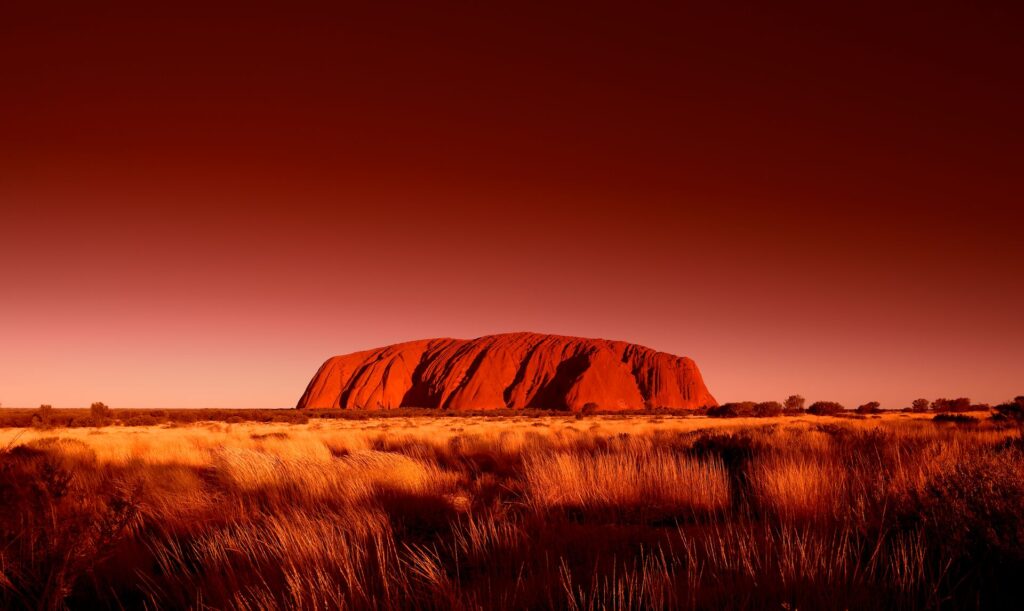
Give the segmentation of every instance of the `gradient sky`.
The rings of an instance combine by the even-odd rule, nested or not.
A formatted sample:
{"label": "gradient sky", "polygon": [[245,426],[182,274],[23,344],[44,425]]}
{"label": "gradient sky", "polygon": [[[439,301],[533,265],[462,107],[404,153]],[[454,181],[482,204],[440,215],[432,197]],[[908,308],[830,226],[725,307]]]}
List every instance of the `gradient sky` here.
{"label": "gradient sky", "polygon": [[963,396],[994,403],[1024,392],[1024,86],[1024,20],[1020,3],[932,3],[911,9],[884,3],[767,3],[715,3],[701,8],[477,3],[368,3],[358,6],[173,3],[75,3],[0,7],[0,401],[5,406],[80,406],[101,400],[114,407],[292,407],[320,363],[328,356],[410,339],[526,330],[626,340],[694,358],[718,400],[781,399],[792,393],[854,405],[873,399],[900,408],[916,397]]}

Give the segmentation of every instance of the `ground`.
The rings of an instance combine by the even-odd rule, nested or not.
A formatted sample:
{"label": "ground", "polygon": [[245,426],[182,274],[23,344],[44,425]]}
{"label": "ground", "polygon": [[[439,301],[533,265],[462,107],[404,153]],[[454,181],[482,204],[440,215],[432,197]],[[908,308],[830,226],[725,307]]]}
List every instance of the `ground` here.
{"label": "ground", "polygon": [[0,602],[2,608],[224,608],[498,609],[805,608],[1012,608],[1024,593],[1017,577],[1024,566],[1024,459],[1018,430],[977,413],[978,422],[936,423],[931,415],[901,413],[859,418],[802,416],[767,419],[718,419],[677,415],[394,417],[355,420],[313,419],[306,423],[205,422],[183,425],[0,429]]}

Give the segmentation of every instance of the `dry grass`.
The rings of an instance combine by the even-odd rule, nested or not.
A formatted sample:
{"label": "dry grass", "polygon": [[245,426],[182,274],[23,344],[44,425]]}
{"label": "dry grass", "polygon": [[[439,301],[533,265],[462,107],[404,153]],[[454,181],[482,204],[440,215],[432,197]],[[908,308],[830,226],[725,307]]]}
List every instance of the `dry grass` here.
{"label": "dry grass", "polygon": [[830,455],[814,456],[795,456],[782,454],[766,453],[755,460],[750,468],[749,477],[754,497],[761,506],[770,510],[783,519],[807,519],[840,516],[844,508],[847,472],[832,461]]}
{"label": "dry grass", "polygon": [[576,419],[559,417],[315,419],[305,423],[224,423],[94,428],[0,429],[0,608],[431,609],[1016,608],[1024,592],[1018,576],[1024,567],[1024,460],[1018,433],[990,422],[941,424],[903,414],[861,420],[812,417],[722,420],[664,415]]}
{"label": "dry grass", "polygon": [[729,505],[729,477],[720,461],[695,459],[660,451],[626,449],[622,452],[589,454],[547,453],[528,456],[524,465],[526,496],[540,513],[555,507],[588,510],[601,509],[617,512],[706,512],[723,509]]}

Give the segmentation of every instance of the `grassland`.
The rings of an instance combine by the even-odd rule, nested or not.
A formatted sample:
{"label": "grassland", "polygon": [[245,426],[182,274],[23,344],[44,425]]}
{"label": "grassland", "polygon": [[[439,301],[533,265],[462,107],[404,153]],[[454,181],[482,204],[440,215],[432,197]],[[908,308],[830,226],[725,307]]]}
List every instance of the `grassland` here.
{"label": "grassland", "polygon": [[769,419],[715,419],[673,416],[522,417],[315,419],[304,422],[220,422],[79,428],[0,428],[0,608],[397,609],[859,609],[1018,608],[1024,597],[1024,451],[1018,429],[993,421],[933,422],[930,416],[896,414],[858,419],[804,416]]}

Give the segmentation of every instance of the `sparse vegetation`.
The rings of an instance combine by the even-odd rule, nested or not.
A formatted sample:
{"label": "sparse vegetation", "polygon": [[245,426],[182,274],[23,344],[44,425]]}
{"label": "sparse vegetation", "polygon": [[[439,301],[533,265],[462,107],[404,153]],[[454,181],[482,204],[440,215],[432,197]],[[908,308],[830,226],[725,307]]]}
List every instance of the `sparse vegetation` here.
{"label": "sparse vegetation", "polygon": [[753,416],[755,403],[751,401],[745,401],[743,402],[735,402],[725,403],[718,406],[709,408],[707,412],[708,417],[723,418],[749,417]]}
{"label": "sparse vegetation", "polygon": [[103,426],[109,421],[111,413],[110,407],[101,402],[93,402],[90,407],[90,415],[95,426]]}
{"label": "sparse vegetation", "polygon": [[753,415],[757,417],[773,417],[781,415],[785,409],[783,405],[776,401],[759,402],[754,406]]}
{"label": "sparse vegetation", "polygon": [[880,407],[880,403],[876,401],[872,401],[861,405],[856,408],[856,413],[861,414],[876,414],[881,411]]}
{"label": "sparse vegetation", "polygon": [[804,409],[806,399],[804,397],[800,395],[790,395],[783,404],[786,412],[802,412]]}
{"label": "sparse vegetation", "polygon": [[1024,396],[1016,396],[1013,401],[1001,404],[996,406],[995,409],[997,413],[1004,417],[1019,421],[1024,421]]}
{"label": "sparse vegetation", "polygon": [[933,421],[938,423],[947,422],[945,423],[966,424],[976,424],[980,422],[979,418],[965,414],[955,413],[941,413],[933,416]]}
{"label": "sparse vegetation", "polygon": [[931,405],[931,410],[938,413],[949,412],[962,412],[971,411],[972,405],[969,398],[962,397],[953,400],[942,398],[934,400]]}
{"label": "sparse vegetation", "polygon": [[51,426],[53,417],[53,409],[51,405],[43,403],[32,417],[31,422],[32,426],[39,428],[46,428]]}
{"label": "sparse vegetation", "polygon": [[584,405],[576,415],[577,419],[582,419],[582,418],[596,414],[599,410],[599,405],[593,402],[589,402]]}
{"label": "sparse vegetation", "polygon": [[750,401],[726,403],[716,407],[709,408],[706,413],[710,417],[726,418],[747,417],[757,417],[761,418],[778,416],[783,414],[785,410],[783,405],[776,401],[761,402],[757,403]]}
{"label": "sparse vegetation", "polygon": [[818,401],[809,406],[807,410],[808,413],[819,416],[828,415],[834,415],[840,413],[845,409],[841,404],[830,401]]}
{"label": "sparse vegetation", "polygon": [[1024,461],[1017,429],[979,418],[969,426],[938,426],[927,416],[892,414],[865,421],[825,416],[719,420],[662,414],[650,416],[594,415],[580,422],[571,415],[440,418],[402,416],[345,420],[312,418],[307,423],[213,422],[181,425],[165,415],[114,412],[111,420],[167,419],[161,426],[0,430],[0,608],[463,609],[1015,608],[1024,592],[1017,577],[1024,568]]}

